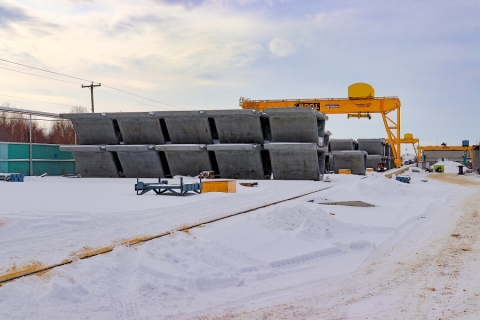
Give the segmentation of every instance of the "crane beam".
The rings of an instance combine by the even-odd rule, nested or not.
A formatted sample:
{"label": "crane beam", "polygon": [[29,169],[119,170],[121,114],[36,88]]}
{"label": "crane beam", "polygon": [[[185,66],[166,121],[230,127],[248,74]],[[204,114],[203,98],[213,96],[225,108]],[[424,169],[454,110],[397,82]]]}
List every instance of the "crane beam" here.
{"label": "crane beam", "polygon": [[[349,88],[349,98],[324,98],[302,99],[264,100],[251,100],[240,97],[239,105],[244,109],[255,109],[262,112],[268,108],[307,107],[313,108],[320,112],[327,114],[347,114],[347,118],[371,118],[371,114],[376,113],[381,113],[387,135],[387,142],[391,145],[396,167],[401,167],[401,153],[400,114],[401,103],[398,97],[373,97],[373,89],[370,85],[364,84],[352,84]],[[360,90],[371,90],[370,93],[357,96],[350,94],[351,89],[355,90],[360,85]],[[390,117],[386,115],[392,113]]]}

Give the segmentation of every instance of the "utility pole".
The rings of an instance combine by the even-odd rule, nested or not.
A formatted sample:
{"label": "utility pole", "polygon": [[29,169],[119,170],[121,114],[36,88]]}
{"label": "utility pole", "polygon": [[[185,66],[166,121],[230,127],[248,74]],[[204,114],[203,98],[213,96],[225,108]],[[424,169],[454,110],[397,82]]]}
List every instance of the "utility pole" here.
{"label": "utility pole", "polygon": [[98,87],[101,86],[101,83],[97,84],[99,85],[95,85],[94,86],[93,81],[91,85],[82,85],[82,88],[90,88],[91,94],[91,101],[92,109],[92,113],[94,113],[94,104],[93,89],[94,87]]}

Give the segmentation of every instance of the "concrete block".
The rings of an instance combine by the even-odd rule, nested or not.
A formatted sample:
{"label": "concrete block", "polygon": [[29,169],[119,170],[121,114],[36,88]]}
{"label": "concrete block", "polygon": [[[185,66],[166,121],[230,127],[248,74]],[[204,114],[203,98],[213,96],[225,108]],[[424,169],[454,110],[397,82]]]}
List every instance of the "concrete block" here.
{"label": "concrete block", "polygon": [[271,143],[264,145],[264,148],[269,151],[273,174],[274,179],[279,180],[320,180],[322,177],[325,164],[325,154],[326,148],[319,148],[316,143]]}
{"label": "concrete block", "polygon": [[378,163],[382,162],[382,157],[379,155],[372,155],[368,154],[366,160],[366,166],[367,168],[371,168],[375,171],[377,171],[378,165]]}
{"label": "concrete block", "polygon": [[298,108],[269,108],[264,110],[268,116],[269,120],[272,138],[272,142],[284,142],[305,143],[309,142],[319,144],[319,137],[324,137],[325,122],[328,118],[328,117],[312,108],[296,107]]}
{"label": "concrete block", "polygon": [[351,150],[355,150],[355,141],[352,139],[329,139],[329,143],[330,147],[329,148],[331,152],[336,151]]}
{"label": "concrete block", "polygon": [[139,144],[165,144],[165,139],[160,122],[160,120],[154,112],[122,112],[118,113],[108,113],[107,116],[117,120],[120,131],[122,135],[124,144],[132,145]]}
{"label": "concrete block", "polygon": [[115,126],[115,124],[113,120],[105,114],[97,113],[74,113],[70,114],[60,114],[60,118],[71,120],[77,136],[78,143],[82,145],[112,145],[119,144],[122,139],[120,132]]}
{"label": "concrete block", "polygon": [[105,146],[95,146],[89,145],[85,146],[75,145],[69,145],[67,146],[60,146],[60,151],[64,151],[71,152],[75,160],[75,171],[83,177],[119,177],[120,175],[121,168],[119,168],[119,164],[115,159],[115,153],[107,152]]}
{"label": "concrete block", "polygon": [[385,148],[386,146],[385,139],[381,138],[377,139],[357,139],[358,145],[358,150],[366,151],[369,155],[374,155],[385,156]]}
{"label": "concrete block", "polygon": [[155,148],[157,151],[164,152],[168,163],[169,170],[172,176],[178,175],[191,176],[197,176],[204,171],[214,171],[210,158],[209,152],[208,152],[205,144],[167,144],[165,145],[156,145]]}
{"label": "concrete block", "polygon": [[170,140],[172,144],[213,144],[213,138],[208,117],[205,111],[166,111],[164,112],[157,112],[155,113],[159,118],[164,119]]}
{"label": "concrete block", "polygon": [[473,155],[472,164],[472,170],[477,173],[480,173],[479,171],[480,167],[480,147],[479,145],[476,145],[472,146],[472,157]]}
{"label": "concrete block", "polygon": [[236,179],[265,179],[266,176],[271,174],[265,172],[262,159],[261,152],[264,149],[258,144],[214,144],[212,145],[207,145],[207,150],[215,152],[215,157],[218,164],[219,172],[221,178]]}
{"label": "concrete block", "polygon": [[329,161],[330,169],[337,174],[339,169],[350,169],[352,174],[365,175],[366,171],[366,163],[367,153],[364,151],[356,150],[351,151],[332,151]]}
{"label": "concrete block", "polygon": [[123,175],[128,178],[134,178],[138,177],[147,178],[165,177],[165,175],[160,158],[158,153],[153,145],[118,145],[114,146],[106,146],[106,150],[109,151],[116,152],[123,170]]}
{"label": "concrete block", "polygon": [[212,111],[207,111],[208,118],[213,118],[220,143],[248,143],[263,144],[265,139],[262,127],[262,120],[269,121],[266,115],[256,110],[214,110]]}
{"label": "concrete block", "polygon": [[324,133],[323,142],[323,146],[329,148],[329,144],[331,133],[330,131],[325,131]]}

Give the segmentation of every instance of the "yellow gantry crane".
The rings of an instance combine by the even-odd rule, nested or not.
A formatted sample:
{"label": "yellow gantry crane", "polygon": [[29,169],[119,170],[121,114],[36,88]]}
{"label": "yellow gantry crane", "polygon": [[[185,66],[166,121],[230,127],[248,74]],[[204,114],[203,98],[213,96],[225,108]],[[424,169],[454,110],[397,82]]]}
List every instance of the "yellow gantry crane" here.
{"label": "yellow gantry crane", "polygon": [[402,141],[400,134],[400,110],[401,104],[398,97],[374,97],[374,89],[371,85],[364,83],[356,83],[348,86],[348,98],[325,98],[303,99],[271,100],[251,100],[240,97],[239,105],[244,109],[255,109],[263,112],[267,108],[300,107],[310,107],[314,108],[318,111],[327,114],[347,114],[347,118],[366,118],[371,119],[371,114],[380,113],[382,117],[387,134],[387,142],[391,145],[396,167],[400,167],[402,163],[400,154],[401,150],[400,145]]}

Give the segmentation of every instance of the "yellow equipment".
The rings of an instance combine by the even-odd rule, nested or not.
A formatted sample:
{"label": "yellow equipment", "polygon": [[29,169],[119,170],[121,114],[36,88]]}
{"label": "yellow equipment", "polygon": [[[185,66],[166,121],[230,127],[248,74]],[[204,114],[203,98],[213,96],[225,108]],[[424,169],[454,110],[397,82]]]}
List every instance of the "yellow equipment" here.
{"label": "yellow equipment", "polygon": [[[387,142],[391,145],[395,161],[396,167],[400,167],[401,165],[400,143],[401,145],[400,128],[400,108],[401,104],[398,97],[375,97],[373,87],[365,83],[356,83],[348,86],[348,98],[293,99],[281,100],[251,100],[240,97],[239,105],[244,109],[255,109],[263,112],[265,108],[302,107],[310,107],[314,108],[318,111],[327,114],[347,114],[347,118],[366,118],[371,119],[371,114],[376,113],[381,113],[387,134]],[[388,114],[393,112],[392,116]]]}
{"label": "yellow equipment", "polygon": [[450,146],[443,145],[439,146],[423,146],[419,147],[420,156],[425,151],[461,151],[468,152],[470,156],[470,157],[473,161],[473,147],[471,146]]}
{"label": "yellow equipment", "polygon": [[406,133],[404,136],[404,138],[400,140],[400,143],[403,144],[412,144],[415,154],[417,158],[417,161],[421,161],[421,155],[419,143],[419,139],[412,136],[414,135],[410,133]]}

